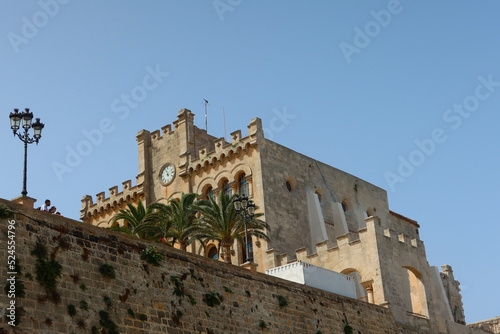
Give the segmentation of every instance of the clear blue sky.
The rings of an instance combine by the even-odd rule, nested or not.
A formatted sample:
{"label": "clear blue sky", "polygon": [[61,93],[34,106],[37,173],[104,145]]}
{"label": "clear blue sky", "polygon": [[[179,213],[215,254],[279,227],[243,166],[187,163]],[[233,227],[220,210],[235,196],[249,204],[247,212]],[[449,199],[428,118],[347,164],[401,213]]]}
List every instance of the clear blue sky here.
{"label": "clear blue sky", "polygon": [[[500,87],[499,2],[491,1],[335,1],[306,1],[220,0],[218,9],[212,1],[4,1],[0,2],[0,108],[4,114],[0,134],[2,150],[0,197],[10,199],[21,195],[23,144],[11,134],[8,116],[12,109],[29,107],[46,124],[40,144],[29,146],[28,195],[38,199],[37,206],[49,197],[63,215],[78,219],[83,195],[93,195],[131,178],[134,184],[138,169],[135,134],[142,129],[154,130],[175,120],[179,108],[190,108],[196,115],[195,124],[204,127],[202,98],[209,100],[209,133],[223,137],[222,108],[226,111],[227,132],[246,128],[252,117],[261,117],[268,138],[387,189],[391,209],[419,222],[430,265],[451,264],[461,285],[467,322],[500,316],[500,293],[493,280],[500,276],[499,255],[499,222],[494,213],[500,200],[499,155]],[[85,147],[85,130],[91,133],[101,125],[107,132]],[[68,150],[79,150],[87,155],[67,163]],[[294,115],[280,123],[275,120],[277,112]],[[151,72],[156,72],[156,81],[143,79]]]}

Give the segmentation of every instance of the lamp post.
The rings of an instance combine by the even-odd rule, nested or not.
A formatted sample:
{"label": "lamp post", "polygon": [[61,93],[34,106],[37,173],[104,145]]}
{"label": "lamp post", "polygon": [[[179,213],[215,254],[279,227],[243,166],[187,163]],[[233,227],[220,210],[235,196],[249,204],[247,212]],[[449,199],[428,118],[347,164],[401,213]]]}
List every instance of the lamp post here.
{"label": "lamp post", "polygon": [[246,257],[246,262],[249,262],[249,254],[248,239],[247,224],[247,220],[253,218],[255,211],[255,204],[245,196],[237,196],[233,201],[234,207],[237,212],[242,218],[244,222],[245,230]]}
{"label": "lamp post", "polygon": [[[41,133],[43,128],[44,128],[44,124],[40,122],[40,118],[36,118],[36,122],[32,123],[33,115],[27,107],[23,113],[19,113],[19,109],[16,108],[9,116],[11,123],[11,128],[13,131],[15,137],[16,133],[19,138],[24,144],[24,163],[23,182],[23,186],[22,195],[25,196],[27,195],[26,185],[27,175],[27,145],[35,142],[38,144],[41,137]],[[33,128],[33,137],[31,138],[28,132],[30,128]],[[25,132],[22,131],[18,132],[21,125]]]}

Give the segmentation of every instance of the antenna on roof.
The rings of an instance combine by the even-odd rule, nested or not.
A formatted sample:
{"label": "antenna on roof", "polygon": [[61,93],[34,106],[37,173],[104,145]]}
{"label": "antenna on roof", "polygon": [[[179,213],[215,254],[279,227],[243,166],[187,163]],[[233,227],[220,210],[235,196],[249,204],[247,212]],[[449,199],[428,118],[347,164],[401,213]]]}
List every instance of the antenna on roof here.
{"label": "antenna on roof", "polygon": [[207,116],[207,109],[208,101],[205,99],[203,99],[205,104],[205,125],[207,133],[208,133],[208,129]]}
{"label": "antenna on roof", "polygon": [[224,129],[224,142],[226,139],[226,127],[225,116],[225,112],[223,107],[223,113]]}

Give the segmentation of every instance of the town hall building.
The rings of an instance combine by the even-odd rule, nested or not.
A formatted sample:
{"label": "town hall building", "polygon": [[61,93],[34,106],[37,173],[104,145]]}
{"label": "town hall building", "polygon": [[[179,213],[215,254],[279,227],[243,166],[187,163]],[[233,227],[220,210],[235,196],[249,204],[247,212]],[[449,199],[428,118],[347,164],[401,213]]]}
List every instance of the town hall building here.
{"label": "town hall building", "polygon": [[[390,210],[386,191],[361,179],[285,147],[265,138],[260,118],[250,120],[247,134],[239,130],[232,132],[230,142],[210,135],[204,130],[194,126],[194,115],[189,109],[181,109],[172,125],[168,124],[155,131],[142,130],[137,134],[139,169],[134,186],[130,180],[124,182],[121,191],[116,185],[110,188],[107,196],[104,191],[97,194],[95,200],[89,194],[82,198],[81,218],[83,222],[102,227],[109,227],[111,218],[129,202],[137,204],[140,198],[146,206],[154,202],[166,203],[173,198],[180,198],[182,193],[196,193],[205,198],[221,191],[231,194],[245,194],[257,205],[256,211],[263,214],[262,218],[270,225],[269,242],[255,237],[250,240],[249,255],[253,268],[260,272],[296,261],[301,261],[351,276],[356,281],[356,298],[366,302],[389,307],[397,321],[408,326],[433,328],[441,333],[470,333],[465,323],[459,285],[450,266],[444,264],[440,270],[428,264],[424,245],[419,236],[419,224],[413,220]],[[216,244],[203,245],[196,243],[188,247],[188,252],[217,259],[219,252]],[[235,242],[232,249],[234,265],[245,266],[245,248]]]}

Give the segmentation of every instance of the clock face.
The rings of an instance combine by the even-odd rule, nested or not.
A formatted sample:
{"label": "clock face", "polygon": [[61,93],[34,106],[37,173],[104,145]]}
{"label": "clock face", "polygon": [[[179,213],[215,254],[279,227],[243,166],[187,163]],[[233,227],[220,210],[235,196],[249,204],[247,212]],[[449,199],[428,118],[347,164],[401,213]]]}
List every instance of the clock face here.
{"label": "clock face", "polygon": [[175,173],[175,171],[174,166],[170,165],[167,165],[162,171],[160,176],[163,183],[167,184],[171,182],[173,180]]}

